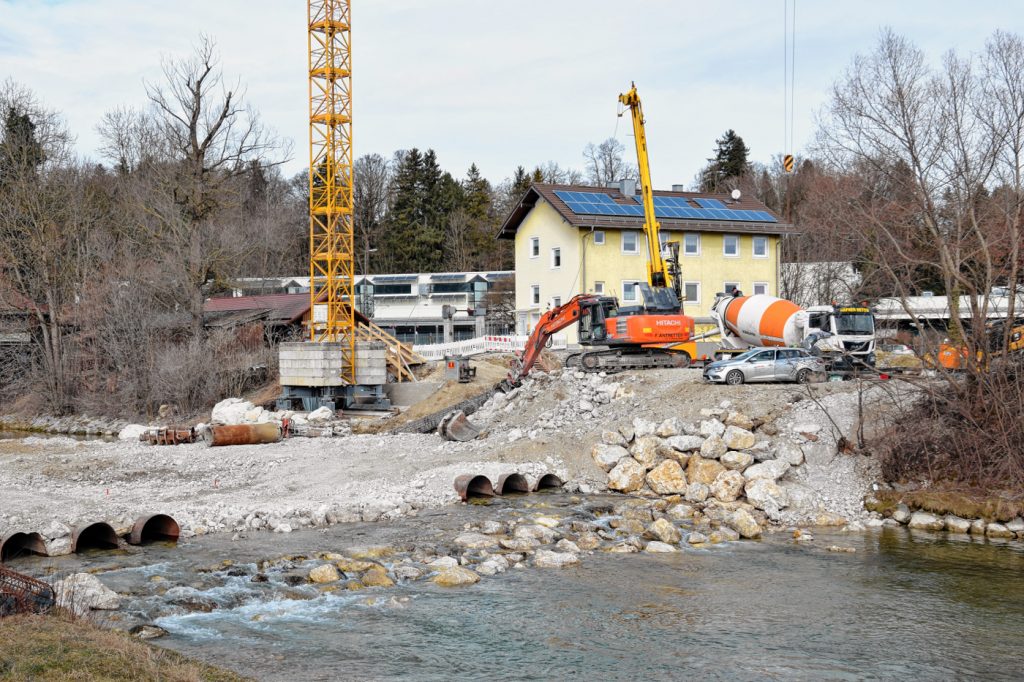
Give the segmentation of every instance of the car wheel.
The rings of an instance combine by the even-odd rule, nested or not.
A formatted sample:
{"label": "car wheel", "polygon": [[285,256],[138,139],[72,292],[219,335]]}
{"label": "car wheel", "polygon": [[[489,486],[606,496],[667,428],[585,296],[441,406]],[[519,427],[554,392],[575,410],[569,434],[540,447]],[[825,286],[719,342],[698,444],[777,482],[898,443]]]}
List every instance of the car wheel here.
{"label": "car wheel", "polygon": [[809,383],[811,376],[811,371],[805,368],[798,371],[796,375],[796,382],[799,384],[805,384]]}
{"label": "car wheel", "polygon": [[730,385],[740,385],[744,383],[744,376],[741,371],[737,370],[731,370],[726,376],[726,383]]}

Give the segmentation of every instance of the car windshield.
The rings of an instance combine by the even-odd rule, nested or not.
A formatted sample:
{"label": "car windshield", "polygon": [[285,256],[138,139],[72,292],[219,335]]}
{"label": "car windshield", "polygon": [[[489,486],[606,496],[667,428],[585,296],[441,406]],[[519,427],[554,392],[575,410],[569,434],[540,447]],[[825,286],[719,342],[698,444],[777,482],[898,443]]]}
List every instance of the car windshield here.
{"label": "car windshield", "polygon": [[837,316],[836,321],[837,333],[847,335],[868,335],[874,332],[873,316],[869,313],[844,313]]}
{"label": "car windshield", "polygon": [[733,356],[731,359],[737,361],[743,361],[747,360],[761,352],[762,349],[756,348],[747,351],[741,354]]}

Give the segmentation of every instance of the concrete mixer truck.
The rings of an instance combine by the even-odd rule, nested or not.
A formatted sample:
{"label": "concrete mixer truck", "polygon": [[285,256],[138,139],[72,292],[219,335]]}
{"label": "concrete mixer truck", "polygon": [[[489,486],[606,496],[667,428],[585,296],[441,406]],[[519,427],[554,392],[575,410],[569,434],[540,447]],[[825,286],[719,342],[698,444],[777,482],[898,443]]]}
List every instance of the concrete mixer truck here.
{"label": "concrete mixer truck", "polygon": [[731,294],[720,294],[711,308],[711,317],[718,329],[697,337],[707,339],[718,337],[713,341],[695,340],[691,356],[700,361],[710,361],[741,353],[755,347],[803,347],[822,357],[830,371],[852,370],[859,366],[873,366],[875,361],[875,332],[873,315],[868,307],[827,305],[814,306],[804,309],[790,301],[766,295],[743,296],[739,291]]}

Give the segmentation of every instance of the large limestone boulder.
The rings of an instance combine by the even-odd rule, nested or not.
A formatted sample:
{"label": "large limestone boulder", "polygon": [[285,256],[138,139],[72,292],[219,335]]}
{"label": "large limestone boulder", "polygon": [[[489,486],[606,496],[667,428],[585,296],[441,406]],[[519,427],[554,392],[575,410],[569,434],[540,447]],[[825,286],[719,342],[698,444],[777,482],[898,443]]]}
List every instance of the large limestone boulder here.
{"label": "large limestone boulder", "polygon": [[630,449],[633,458],[647,469],[651,469],[658,463],[661,458],[661,454],[662,443],[661,439],[652,435],[638,437]]}
{"label": "large limestone boulder", "polygon": [[701,483],[708,486],[713,483],[720,473],[726,470],[724,466],[714,459],[706,459],[702,457],[695,456],[690,458],[687,468],[686,473],[687,480],[691,483]]}
{"label": "large limestone boulder", "polygon": [[775,459],[785,461],[792,466],[800,466],[804,461],[804,454],[802,448],[792,441],[785,439],[781,439],[775,443]]}
{"label": "large limestone boulder", "polygon": [[655,432],[656,435],[662,438],[677,436],[683,432],[684,428],[684,423],[679,417],[672,417],[663,421],[658,427]]}
{"label": "large limestone boulder", "polygon": [[928,512],[920,511],[915,511],[911,516],[908,525],[911,529],[929,530],[936,531],[944,529],[944,520],[937,516]]}
{"label": "large limestone boulder", "polygon": [[712,496],[721,501],[726,502],[730,502],[735,501],[743,490],[745,481],[743,476],[739,471],[726,470],[718,475],[715,480],[710,486],[710,492]]}
{"label": "large limestone boulder", "polygon": [[717,459],[727,452],[728,448],[724,441],[720,436],[712,435],[705,440],[701,446],[700,453],[702,457],[710,459]]}
{"label": "large limestone boulder", "polygon": [[432,580],[436,584],[447,587],[461,586],[473,584],[480,581],[480,576],[473,571],[460,566],[455,566],[444,569],[435,576]]}
{"label": "large limestone boulder", "polygon": [[956,533],[965,534],[969,532],[970,528],[970,521],[951,514],[945,516],[944,520],[944,524],[947,530],[952,533]]}
{"label": "large limestone boulder", "polygon": [[91,610],[115,610],[121,607],[121,600],[118,594],[104,585],[95,575],[84,573],[77,573],[54,583],[53,587],[57,605],[71,611],[80,616],[87,614]]}
{"label": "large limestone boulder", "polygon": [[138,424],[129,424],[124,426],[118,434],[118,439],[124,441],[138,441],[141,435],[149,430],[147,426]]}
{"label": "large limestone boulder", "polygon": [[618,431],[604,430],[602,433],[601,442],[607,445],[625,446],[629,443]]}
{"label": "large limestone boulder", "polygon": [[547,550],[538,550],[534,556],[534,565],[538,567],[551,568],[560,568],[577,564],[579,563],[579,556],[570,552],[558,552]]}
{"label": "large limestone boulder", "polygon": [[245,401],[239,398],[228,398],[217,403],[213,408],[211,414],[211,422],[218,424],[223,424],[227,425],[244,423],[245,414],[249,411],[253,409],[254,405],[250,401]]}
{"label": "large limestone boulder", "polygon": [[731,450],[746,450],[754,446],[756,439],[753,433],[745,429],[740,428],[736,426],[728,426],[723,434],[722,439],[727,447]]}
{"label": "large limestone boulder", "polygon": [[773,481],[766,479],[756,479],[746,483],[744,490],[749,503],[765,512],[769,518],[775,520],[779,518],[781,509],[785,508],[789,502],[786,491]]}
{"label": "large limestone boulder", "polygon": [[625,457],[608,473],[608,488],[614,490],[625,493],[634,492],[643,487],[645,480],[646,468],[631,457]]}
{"label": "large limestone boulder", "polygon": [[651,541],[645,546],[644,551],[651,553],[669,553],[678,551],[678,549],[672,545],[661,541]]}
{"label": "large limestone boulder", "polygon": [[708,498],[710,491],[708,485],[698,482],[692,482],[688,484],[684,497],[689,502],[698,503],[703,502]]}
{"label": "large limestone boulder", "polygon": [[754,463],[754,456],[747,452],[735,451],[729,451],[720,457],[719,460],[724,467],[733,470],[742,471]]}
{"label": "large limestone boulder", "polygon": [[666,459],[660,464],[653,468],[646,476],[647,483],[651,490],[660,495],[681,494],[685,492],[687,485],[687,481],[682,468],[677,461]]}
{"label": "large limestone boulder", "polygon": [[691,505],[683,503],[677,503],[667,508],[665,512],[670,519],[681,521],[693,518],[695,509]]}
{"label": "large limestone boulder", "polygon": [[1020,517],[1016,517],[1010,521],[1005,524],[1006,528],[1014,533],[1019,535],[1024,533],[1024,520]]}
{"label": "large limestone boulder", "polygon": [[724,524],[738,533],[741,537],[750,539],[760,537],[762,531],[760,526],[752,514],[744,509],[737,509],[729,514],[724,520]]}
{"label": "large limestone boulder", "polygon": [[751,466],[744,470],[743,475],[747,480],[767,479],[772,481],[776,481],[780,478],[791,468],[789,463],[785,461],[776,459],[777,460],[768,460]]}
{"label": "large limestone boulder", "polygon": [[308,575],[310,582],[320,584],[334,582],[342,578],[336,567],[331,564],[324,564],[311,569]]}
{"label": "large limestone boulder", "polygon": [[726,426],[716,419],[708,419],[700,422],[699,427],[699,434],[706,438],[712,436],[720,436],[724,434]]}
{"label": "large limestone boulder", "polygon": [[654,435],[658,427],[658,423],[638,417],[635,417],[632,421],[634,436],[638,439],[644,436],[649,436]]}
{"label": "large limestone boulder", "polygon": [[605,471],[609,471],[624,458],[629,456],[629,452],[625,448],[620,445],[610,445],[606,443],[598,443],[593,446],[591,454],[596,464]]}
{"label": "large limestone boulder", "polygon": [[393,580],[388,575],[386,569],[382,566],[375,566],[362,575],[360,579],[364,586],[369,587],[389,587],[395,584]]}
{"label": "large limestone boulder", "polygon": [[680,530],[668,520],[664,518],[659,518],[648,526],[647,531],[659,540],[669,544],[677,544],[681,541],[682,537]]}
{"label": "large limestone boulder", "polygon": [[1001,523],[992,522],[987,524],[985,533],[987,537],[996,538],[1012,538],[1016,535]]}
{"label": "large limestone boulder", "polygon": [[751,418],[744,414],[736,411],[731,411],[724,420],[725,426],[734,426],[749,431],[754,428],[754,422]]}
{"label": "large limestone boulder", "polygon": [[676,451],[684,453],[692,452],[700,449],[704,442],[704,438],[693,435],[679,435],[666,439],[666,444]]}
{"label": "large limestone boulder", "polygon": [[475,532],[464,532],[457,536],[454,541],[459,546],[471,549],[481,549],[494,547],[498,546],[498,540],[493,536]]}
{"label": "large limestone boulder", "polygon": [[898,503],[893,511],[892,516],[893,519],[902,524],[908,523],[911,517],[911,512],[909,508],[906,504]]}

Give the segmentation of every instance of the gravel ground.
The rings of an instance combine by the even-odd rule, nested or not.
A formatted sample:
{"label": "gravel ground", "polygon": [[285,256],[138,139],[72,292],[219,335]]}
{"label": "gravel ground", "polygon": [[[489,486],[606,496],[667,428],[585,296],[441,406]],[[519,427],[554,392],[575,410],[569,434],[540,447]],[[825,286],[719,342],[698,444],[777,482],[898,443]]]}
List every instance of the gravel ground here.
{"label": "gravel ground", "polygon": [[[78,441],[67,438],[30,438],[0,442],[0,537],[16,531],[40,531],[48,538],[62,538],[70,529],[87,522],[106,521],[121,529],[143,514],[166,513],[178,520],[186,534],[261,529],[282,531],[343,521],[388,519],[458,501],[451,482],[461,473],[480,473],[493,477],[514,470],[533,478],[549,471],[584,489],[604,489],[607,475],[594,464],[589,451],[603,430],[627,425],[637,416],[658,422],[669,417],[698,422],[701,409],[724,404],[752,417],[785,425],[811,421],[820,425],[822,438],[808,453],[801,481],[837,513],[854,513],[874,475],[870,458],[835,454],[835,437],[818,404],[806,398],[806,387],[783,385],[711,386],[700,383],[700,370],[658,370],[603,377],[572,372],[537,373],[514,395],[492,400],[471,418],[485,429],[485,437],[468,443],[449,443],[432,434],[368,434],[322,439],[293,438],[278,444],[209,448],[204,445],[150,446],[135,442]],[[813,385],[812,389],[850,437],[856,418],[856,392],[853,383]]]}

